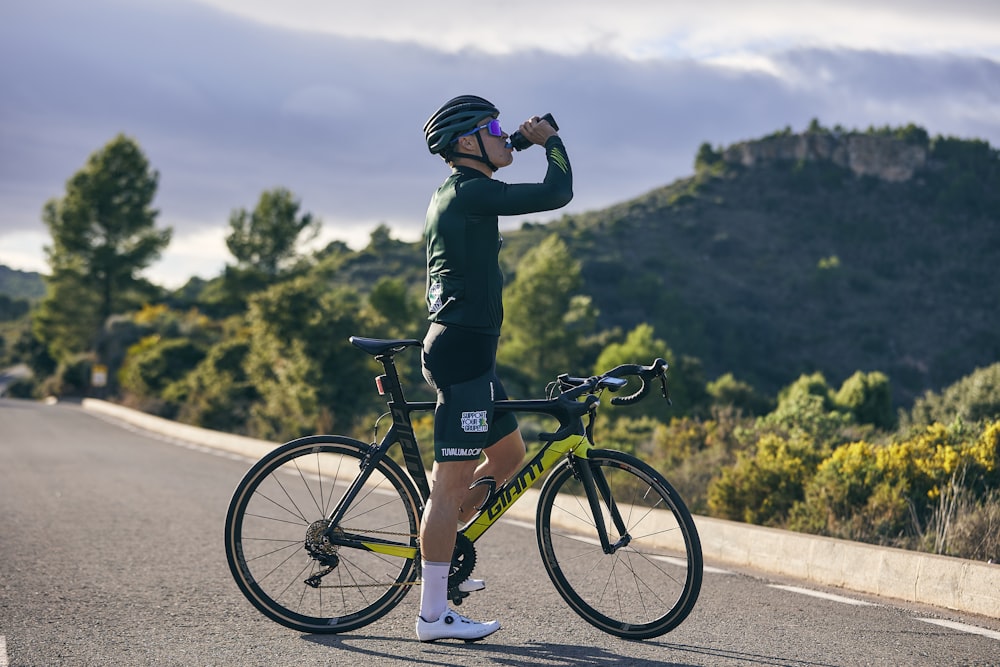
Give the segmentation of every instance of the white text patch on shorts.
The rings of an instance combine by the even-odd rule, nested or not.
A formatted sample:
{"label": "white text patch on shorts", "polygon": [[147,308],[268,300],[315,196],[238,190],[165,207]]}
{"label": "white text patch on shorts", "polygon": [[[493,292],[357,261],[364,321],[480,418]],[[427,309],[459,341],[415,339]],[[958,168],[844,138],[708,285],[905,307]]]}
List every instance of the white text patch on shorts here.
{"label": "white text patch on shorts", "polygon": [[481,448],[443,448],[441,451],[442,456],[447,457],[478,457],[481,453]]}
{"label": "white text patch on shorts", "polygon": [[482,411],[463,412],[461,418],[462,430],[465,432],[487,432],[489,428],[487,422],[487,412],[484,410]]}

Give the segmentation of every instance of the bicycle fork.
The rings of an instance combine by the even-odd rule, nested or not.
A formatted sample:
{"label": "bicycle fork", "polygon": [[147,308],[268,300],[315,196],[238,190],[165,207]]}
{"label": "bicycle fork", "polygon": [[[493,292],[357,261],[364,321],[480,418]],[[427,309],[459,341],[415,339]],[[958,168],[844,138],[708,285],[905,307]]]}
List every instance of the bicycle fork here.
{"label": "bicycle fork", "polygon": [[[598,469],[595,473],[588,458],[578,457],[571,454],[570,462],[575,474],[582,482],[592,513],[602,548],[605,554],[613,554],[630,543],[631,538],[603,472]],[[620,537],[612,545],[604,518],[602,503],[607,509],[612,522]]]}

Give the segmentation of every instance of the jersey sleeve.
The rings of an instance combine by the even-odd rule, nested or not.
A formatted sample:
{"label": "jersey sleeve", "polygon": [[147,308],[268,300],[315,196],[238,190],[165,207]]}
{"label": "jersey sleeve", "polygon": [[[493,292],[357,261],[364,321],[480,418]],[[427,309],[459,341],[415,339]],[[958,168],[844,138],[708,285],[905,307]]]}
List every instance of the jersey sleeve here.
{"label": "jersey sleeve", "polygon": [[539,183],[527,183],[509,184],[492,179],[476,179],[465,184],[470,190],[463,199],[470,212],[478,214],[511,216],[557,209],[569,203],[573,197],[572,180],[572,169],[562,140],[556,135],[547,140],[544,147],[546,152],[547,168],[543,181]]}

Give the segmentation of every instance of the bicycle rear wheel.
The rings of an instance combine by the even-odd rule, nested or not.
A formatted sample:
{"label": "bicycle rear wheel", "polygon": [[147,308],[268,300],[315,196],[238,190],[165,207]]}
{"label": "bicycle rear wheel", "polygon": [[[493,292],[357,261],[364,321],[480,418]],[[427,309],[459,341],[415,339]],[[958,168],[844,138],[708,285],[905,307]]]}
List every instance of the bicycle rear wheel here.
{"label": "bicycle rear wheel", "polygon": [[[699,595],[703,573],[702,549],[692,517],[678,494],[656,470],[632,456],[617,451],[591,450],[587,459],[566,460],[555,469],[541,490],[537,509],[538,543],[546,571],[561,596],[583,619],[605,632],[632,640],[659,636],[673,629],[689,615]],[[601,515],[596,518],[574,466],[590,465],[600,498]],[[597,531],[598,522],[605,526],[611,544],[618,546],[611,554],[604,553]],[[612,506],[621,519],[612,518]]]}
{"label": "bicycle rear wheel", "polygon": [[[329,525],[329,517],[353,481],[358,477],[368,446],[356,440],[338,436],[312,436],[289,442],[265,456],[249,470],[237,487],[229,507],[225,531],[227,561],[238,586],[254,606],[269,618],[289,628],[308,633],[338,633],[356,629],[379,619],[401,601],[417,578],[418,567],[413,558],[394,556],[322,542],[322,533]],[[408,477],[394,461],[384,457],[376,464],[366,485],[351,503],[336,529],[337,533],[379,540],[390,540],[407,547],[417,547],[419,495]]]}

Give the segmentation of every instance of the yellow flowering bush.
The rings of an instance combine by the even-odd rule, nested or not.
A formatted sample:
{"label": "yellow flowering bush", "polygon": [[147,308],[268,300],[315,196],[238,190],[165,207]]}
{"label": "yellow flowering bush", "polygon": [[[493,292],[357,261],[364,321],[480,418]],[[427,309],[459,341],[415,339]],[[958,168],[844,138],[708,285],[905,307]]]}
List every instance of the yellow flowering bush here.
{"label": "yellow flowering bush", "polygon": [[708,504],[714,515],[730,519],[766,525],[783,525],[792,507],[802,500],[806,483],[812,476],[821,457],[809,439],[787,439],[776,434],[765,434],[758,440],[755,453],[740,452],[734,465],[724,469],[721,474],[710,486],[708,492]]}
{"label": "yellow flowering bush", "polygon": [[942,501],[942,494],[955,492],[956,485],[995,487],[998,481],[998,461],[1000,457],[1000,421],[989,426],[977,437],[959,424],[949,427],[936,422],[908,440],[881,445],[860,441],[839,447],[817,467],[816,474],[806,486],[804,501],[793,509],[789,524],[792,528],[863,541],[897,543],[922,533]]}

